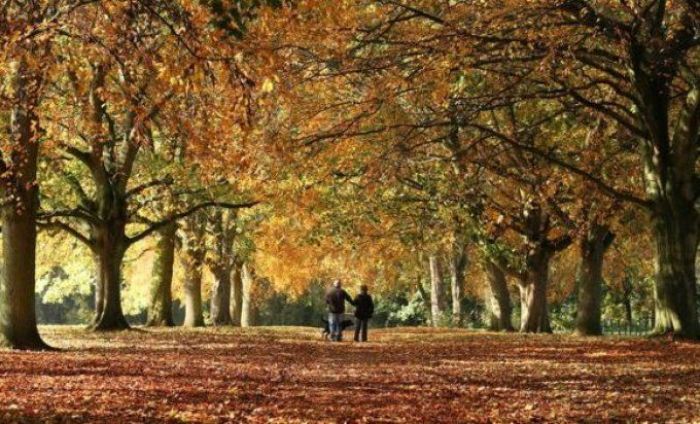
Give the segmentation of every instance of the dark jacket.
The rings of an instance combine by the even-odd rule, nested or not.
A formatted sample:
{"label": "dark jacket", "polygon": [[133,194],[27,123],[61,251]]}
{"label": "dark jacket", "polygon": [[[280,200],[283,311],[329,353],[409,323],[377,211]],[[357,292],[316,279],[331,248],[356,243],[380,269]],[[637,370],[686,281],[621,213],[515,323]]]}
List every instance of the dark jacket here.
{"label": "dark jacket", "polygon": [[326,297],[326,303],[328,306],[328,310],[330,313],[341,314],[345,312],[345,300],[352,304],[354,304],[352,299],[346,291],[342,289],[333,288],[327,292]]}
{"label": "dark jacket", "polygon": [[365,294],[361,293],[354,298],[355,310],[355,317],[363,320],[372,318],[374,310],[374,304],[372,298],[369,294]]}

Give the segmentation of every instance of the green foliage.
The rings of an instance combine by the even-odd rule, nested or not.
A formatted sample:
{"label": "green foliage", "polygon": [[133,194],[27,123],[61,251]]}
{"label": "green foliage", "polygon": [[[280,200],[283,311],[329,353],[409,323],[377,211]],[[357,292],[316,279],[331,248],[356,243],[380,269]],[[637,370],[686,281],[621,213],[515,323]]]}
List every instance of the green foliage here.
{"label": "green foliage", "polygon": [[561,302],[552,306],[550,310],[550,322],[553,332],[572,332],[575,327],[577,301],[576,292],[574,291]]}
{"label": "green foliage", "polygon": [[383,325],[387,327],[398,326],[417,326],[426,325],[429,321],[429,317],[430,313],[425,300],[419,291],[409,297],[402,293],[388,297],[377,299],[377,310],[374,321],[378,325]]}

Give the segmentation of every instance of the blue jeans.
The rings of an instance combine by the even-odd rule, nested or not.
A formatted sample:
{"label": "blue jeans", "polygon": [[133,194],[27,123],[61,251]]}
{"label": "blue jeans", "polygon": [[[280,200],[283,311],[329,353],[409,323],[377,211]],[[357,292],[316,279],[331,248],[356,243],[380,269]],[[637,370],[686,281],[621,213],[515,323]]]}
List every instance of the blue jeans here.
{"label": "blue jeans", "polygon": [[329,313],[329,319],[328,317],[330,333],[331,340],[340,341],[342,338],[341,322],[343,318],[343,314],[333,313]]}

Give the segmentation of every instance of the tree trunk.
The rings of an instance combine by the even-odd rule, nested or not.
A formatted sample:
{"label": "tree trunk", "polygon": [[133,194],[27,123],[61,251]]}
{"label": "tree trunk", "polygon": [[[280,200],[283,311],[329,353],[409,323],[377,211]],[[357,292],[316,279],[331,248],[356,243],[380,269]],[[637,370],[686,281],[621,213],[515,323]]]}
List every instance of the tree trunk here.
{"label": "tree trunk", "polygon": [[[681,337],[695,339],[700,338],[700,324],[698,320],[695,266],[700,230],[700,212],[697,205],[700,189],[697,161],[699,152],[698,143],[700,120],[700,86],[694,81],[689,84],[681,105],[674,111],[673,93],[674,61],[682,61],[681,55],[669,60],[644,50],[645,46],[654,52],[658,47],[652,43],[647,46],[635,44],[630,53],[633,87],[637,94],[640,123],[645,127],[648,137],[642,141],[641,155],[644,167],[644,182],[650,205],[656,250],[655,315],[655,334],[673,334]],[[664,2],[660,2],[658,7],[663,8]]]}
{"label": "tree trunk", "polygon": [[601,310],[603,277],[602,273],[605,253],[613,241],[613,235],[606,226],[595,224],[580,242],[581,261],[579,273],[576,326],[576,335],[591,336],[602,335]]}
{"label": "tree trunk", "polygon": [[653,225],[656,244],[655,322],[655,333],[660,334],[672,333],[682,337],[693,338],[700,338],[700,331],[697,312],[697,294],[695,262],[698,243],[697,226],[697,220],[692,218],[698,214],[689,210],[687,214],[661,214],[655,217]]}
{"label": "tree trunk", "polygon": [[242,268],[241,264],[235,264],[231,276],[231,312],[232,324],[235,326],[241,326],[243,298],[243,291]]}
{"label": "tree trunk", "polygon": [[213,325],[218,326],[232,325],[231,312],[231,282],[234,258],[233,244],[236,232],[236,213],[219,209],[211,216],[214,238],[214,246],[210,250],[211,254],[208,258],[208,264],[214,278],[211,295],[210,306],[211,318]]}
{"label": "tree trunk", "polygon": [[512,308],[509,291],[507,285],[505,273],[496,263],[488,259],[484,259],[484,268],[488,282],[488,297],[486,300],[489,312],[489,329],[492,331],[505,331],[509,332],[514,331],[512,320]]}
{"label": "tree trunk", "polygon": [[0,344],[19,349],[39,350],[48,348],[38,333],[35,310],[36,218],[38,207],[38,187],[36,182],[38,153],[37,132],[39,123],[35,110],[39,102],[39,95],[37,91],[40,85],[37,77],[30,74],[24,61],[18,61],[15,65],[10,83],[15,106],[10,114],[9,143],[10,151],[7,156],[3,155],[4,175],[0,176],[2,185],[2,195],[14,201],[2,208],[3,265],[0,286]]}
{"label": "tree trunk", "polygon": [[442,294],[443,296],[442,285],[442,280],[440,270],[438,257],[432,254],[429,258],[430,273],[431,279],[431,322],[433,327],[437,327],[441,325],[444,312],[442,308],[443,303]]}
{"label": "tree trunk", "polygon": [[216,326],[224,326],[233,324],[230,313],[231,289],[231,269],[227,267],[221,266],[213,270],[214,278],[214,282],[212,288],[210,307],[212,323]]}
{"label": "tree trunk", "polygon": [[249,264],[243,264],[242,269],[242,298],[241,321],[241,327],[250,327],[254,325],[252,290],[253,290],[254,278],[253,272]]}
{"label": "tree trunk", "polygon": [[40,350],[48,347],[40,338],[37,327],[35,308],[35,262],[36,240],[36,189],[33,185],[29,190],[23,190],[18,187],[15,193],[21,196],[16,201],[16,205],[4,208],[2,216],[2,228],[3,250],[2,284],[0,291],[0,344],[17,349]]}
{"label": "tree trunk", "polygon": [[528,268],[525,273],[525,277],[519,284],[521,299],[521,327],[519,331],[529,333],[552,333],[548,314],[547,297],[547,290],[549,267],[549,262],[551,258],[551,253],[545,247],[540,247],[536,253],[528,258]]}
{"label": "tree trunk", "polygon": [[632,325],[632,304],[631,299],[630,297],[626,297],[623,301],[623,303],[625,311],[625,319],[628,326],[629,327],[633,326]]}
{"label": "tree trunk", "polygon": [[204,325],[202,302],[202,275],[203,255],[198,252],[190,252],[184,260],[185,280],[184,288],[185,300],[185,318],[183,326],[188,327],[203,327]]}
{"label": "tree trunk", "polygon": [[125,235],[123,226],[117,223],[100,229],[97,234],[97,239],[99,266],[99,282],[103,289],[103,299],[101,312],[92,328],[97,331],[109,331],[130,329],[129,325],[123,313],[121,305],[121,290],[122,276],[121,271],[124,254],[126,249],[124,243]]}
{"label": "tree trunk", "polygon": [[174,326],[174,321],[172,315],[172,291],[173,269],[175,257],[175,248],[176,226],[174,223],[163,228],[159,233],[159,237],[156,249],[156,257],[153,266],[151,296],[148,312],[147,326],[154,327],[162,326],[169,327]]}
{"label": "tree trunk", "polygon": [[95,300],[95,312],[94,317],[92,321],[92,326],[96,325],[100,316],[102,315],[104,303],[104,288],[102,279],[100,277],[101,274],[100,269],[100,263],[98,255],[94,255],[94,262],[96,266],[95,275]]}
{"label": "tree trunk", "polygon": [[462,285],[464,281],[465,271],[468,265],[468,259],[465,247],[462,243],[456,242],[453,247],[453,251],[450,260],[450,277],[451,287],[452,309],[452,321],[453,325],[458,326],[462,325],[462,312],[461,308],[462,294]]}
{"label": "tree trunk", "polygon": [[206,254],[205,245],[206,216],[200,213],[187,217],[183,222],[182,229],[183,236],[182,257],[182,262],[185,274],[184,280],[185,308],[185,318],[183,326],[188,327],[200,327],[204,326],[202,302],[202,290],[201,292],[203,267]]}

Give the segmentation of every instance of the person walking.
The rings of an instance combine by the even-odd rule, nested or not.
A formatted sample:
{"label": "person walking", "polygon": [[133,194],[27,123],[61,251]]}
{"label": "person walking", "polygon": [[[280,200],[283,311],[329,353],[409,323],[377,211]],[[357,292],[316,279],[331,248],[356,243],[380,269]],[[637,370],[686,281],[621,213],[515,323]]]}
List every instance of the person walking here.
{"label": "person walking", "polygon": [[328,308],[329,316],[330,337],[332,341],[342,341],[342,330],[341,323],[343,319],[345,311],[345,302],[347,302],[354,306],[354,302],[350,296],[342,287],[342,283],[340,279],[336,279],[333,283],[333,287],[327,292],[325,300]]}
{"label": "person walking", "polygon": [[374,310],[374,304],[371,295],[368,294],[368,287],[365,285],[361,285],[361,293],[357,295],[353,302],[355,306],[356,325],[354,339],[355,342],[367,342],[368,321],[372,318]]}

